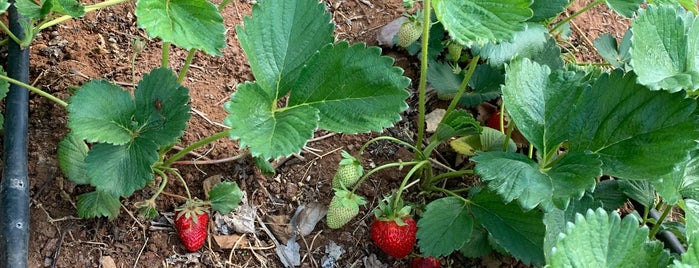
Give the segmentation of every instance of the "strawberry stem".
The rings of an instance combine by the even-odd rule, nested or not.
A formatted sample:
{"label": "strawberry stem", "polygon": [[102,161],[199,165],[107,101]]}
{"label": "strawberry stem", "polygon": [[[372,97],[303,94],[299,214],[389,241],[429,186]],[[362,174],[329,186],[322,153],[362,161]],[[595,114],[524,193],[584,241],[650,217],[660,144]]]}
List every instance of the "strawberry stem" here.
{"label": "strawberry stem", "polygon": [[179,172],[176,169],[172,168],[168,168],[168,171],[172,172],[177,177],[178,177],[181,182],[182,182],[186,192],[188,199],[190,199],[191,201],[192,197],[190,191],[186,182]]}
{"label": "strawberry stem", "polygon": [[193,48],[189,51],[183,67],[179,74],[178,79],[178,83],[182,83],[188,71],[194,56],[197,50]]}
{"label": "strawberry stem", "polygon": [[413,166],[406,176],[405,176],[396,192],[395,198],[393,200],[393,204],[392,202],[391,207],[393,211],[398,211],[401,209],[397,207],[402,193],[409,180],[415,172],[419,171],[425,165],[431,163],[427,160],[423,160],[419,162],[414,166]]}
{"label": "strawberry stem", "polygon": [[161,183],[158,189],[154,195],[146,201],[149,202],[155,202],[155,201],[159,195],[163,192],[168,182],[168,177],[163,171],[158,169],[154,169],[153,171],[159,175],[162,179]]}
{"label": "strawberry stem", "polygon": [[398,162],[394,162],[382,165],[375,168],[371,170],[362,176],[353,187],[351,193],[354,194],[359,187],[365,179],[366,179],[371,175],[380,170],[385,169],[391,167],[401,167],[411,165],[416,165],[421,163],[425,161],[423,160],[424,161],[420,161]]}
{"label": "strawberry stem", "polygon": [[177,153],[175,154],[162,164],[164,167],[168,168],[176,161],[180,159],[186,155],[190,152],[198,148],[208,144],[216,140],[220,139],[229,135],[229,130],[225,130],[202,139],[186,147]]}
{"label": "strawberry stem", "polygon": [[[421,38],[421,53],[420,74],[418,92],[418,129],[416,145],[420,148],[422,148],[423,139],[425,130],[425,126],[426,94],[427,75],[428,59],[429,31],[431,24],[431,0],[424,0],[423,5],[423,24],[422,22],[423,32]],[[418,158],[421,153],[421,150],[415,150],[415,157]],[[424,156],[420,156],[421,159],[424,159]]]}
{"label": "strawberry stem", "polygon": [[[382,140],[386,140],[391,141],[398,144],[403,145],[409,148],[414,151],[419,155],[419,159],[423,160],[426,159],[425,157],[419,149],[415,146],[411,144],[396,138],[388,136],[381,136],[370,140],[365,143],[360,149],[358,153],[358,156],[361,156],[368,146],[372,143]],[[360,159],[360,157],[355,158]]]}

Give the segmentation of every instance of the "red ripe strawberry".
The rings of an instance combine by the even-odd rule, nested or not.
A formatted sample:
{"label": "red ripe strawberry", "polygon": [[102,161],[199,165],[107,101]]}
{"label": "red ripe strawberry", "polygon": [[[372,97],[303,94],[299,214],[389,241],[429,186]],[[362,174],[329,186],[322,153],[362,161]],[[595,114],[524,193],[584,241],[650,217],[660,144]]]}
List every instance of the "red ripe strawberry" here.
{"label": "red ripe strawberry", "polygon": [[185,205],[177,209],[175,215],[175,226],[181,242],[188,251],[193,252],[198,250],[203,246],[207,236],[207,229],[209,218],[209,213],[203,208],[195,202],[190,204],[189,200]]}
{"label": "red ripe strawberry", "polygon": [[424,258],[422,257],[417,257],[412,259],[411,264],[411,268],[440,268],[440,261],[433,257]]}
{"label": "red ripe strawberry", "polygon": [[[486,126],[497,130],[501,130],[500,122],[500,118],[502,110],[498,110],[490,116],[486,122]],[[508,125],[507,117],[505,117],[503,121],[504,126]],[[507,132],[507,128],[505,127],[503,132]]]}
{"label": "red ripe strawberry", "polygon": [[[383,220],[375,218],[371,226],[371,233],[372,239],[376,245],[389,255],[396,258],[403,258],[412,252],[416,241],[417,226],[415,221],[410,217],[405,217],[403,218],[396,218],[395,220]],[[404,224],[398,225],[398,219]]]}

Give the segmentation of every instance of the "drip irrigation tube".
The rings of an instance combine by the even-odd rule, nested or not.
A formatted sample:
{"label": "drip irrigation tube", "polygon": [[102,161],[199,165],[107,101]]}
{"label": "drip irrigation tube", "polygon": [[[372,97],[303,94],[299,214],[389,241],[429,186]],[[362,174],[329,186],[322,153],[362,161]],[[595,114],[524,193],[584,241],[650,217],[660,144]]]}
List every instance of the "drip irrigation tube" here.
{"label": "drip irrigation tube", "polygon": [[[27,267],[27,258],[29,238],[29,192],[27,150],[28,102],[28,90],[17,85],[11,84],[6,100],[3,152],[3,164],[2,179],[0,183],[0,267]],[[29,50],[20,48],[15,42],[9,41],[8,46],[7,72],[9,77],[27,83],[29,79]],[[24,32],[20,21],[25,20],[17,11],[14,5],[14,0],[10,0],[9,16],[10,30],[20,39],[24,38]]]}
{"label": "drip irrigation tube", "polygon": [[[665,248],[669,249],[672,253],[681,254],[685,253],[686,251],[684,247],[677,237],[671,231],[664,230],[657,233],[655,237],[659,240],[663,242]],[[633,206],[639,213],[643,213],[645,206],[632,199],[630,199]],[[649,216],[657,221],[660,217],[660,213],[654,208],[649,211]]]}

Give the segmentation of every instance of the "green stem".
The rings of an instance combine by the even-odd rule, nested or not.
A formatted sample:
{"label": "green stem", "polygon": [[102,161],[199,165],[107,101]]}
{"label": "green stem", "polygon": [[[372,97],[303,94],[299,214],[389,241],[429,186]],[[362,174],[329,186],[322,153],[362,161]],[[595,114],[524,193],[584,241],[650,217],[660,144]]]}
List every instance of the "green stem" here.
{"label": "green stem", "polygon": [[220,12],[221,11],[229,4],[234,0],[223,0],[218,6],[217,8]]}
{"label": "green stem", "polygon": [[4,32],[6,32],[10,39],[11,38],[15,43],[19,44],[22,44],[22,41],[17,38],[4,23],[0,22],[0,26]]}
{"label": "green stem", "polygon": [[469,200],[456,193],[451,191],[444,188],[436,187],[433,188],[438,191],[439,191],[451,196],[456,197],[464,201],[464,203],[470,204],[473,203]]}
{"label": "green stem", "polygon": [[[131,0],[109,0],[103,2],[91,5],[85,6],[85,13],[86,13],[100,9],[118,4],[133,1]],[[49,21],[45,23],[38,27],[38,30],[42,30],[58,24],[65,21],[72,19],[73,17],[69,15],[65,15]]]}
{"label": "green stem", "polygon": [[554,25],[550,32],[555,32],[561,27],[579,15],[592,8],[600,4],[604,3],[604,0],[597,0],[589,4],[580,10],[576,12],[564,19],[560,21]]}
{"label": "green stem", "polygon": [[370,176],[375,173],[381,170],[392,167],[401,167],[409,165],[415,165],[420,163],[424,161],[410,161],[408,162],[394,162],[382,165],[375,168],[374,168],[362,176],[353,187],[351,192],[354,194],[359,187],[363,182],[365,180]]}
{"label": "green stem", "polygon": [[398,144],[403,145],[413,150],[418,154],[420,160],[425,159],[427,159],[425,157],[420,150],[418,150],[415,146],[411,144],[396,138],[388,136],[381,136],[370,140],[365,143],[360,149],[357,156],[361,156],[368,146],[372,143],[376,142],[380,140],[388,140]]}
{"label": "green stem", "polygon": [[441,180],[456,177],[460,177],[466,175],[470,175],[474,174],[473,170],[460,170],[456,171],[450,172],[440,174],[430,179],[430,184],[436,183],[437,182]]}
{"label": "green stem", "polygon": [[672,206],[667,206],[669,205],[665,204],[665,209],[662,214],[656,222],[655,224],[651,230],[649,236],[651,238],[655,237],[660,228],[661,224],[670,212],[672,210]]}
{"label": "green stem", "polygon": [[169,62],[170,42],[163,42],[162,45],[162,53],[161,66],[169,68]]}
{"label": "green stem", "polygon": [[67,107],[68,103],[42,90],[20,81],[16,80],[4,75],[0,75],[0,79],[7,81],[16,85],[22,86],[23,87],[50,100],[55,102],[60,105],[64,107]]}
{"label": "green stem", "polygon": [[196,51],[196,49],[192,48],[189,52],[187,56],[186,60],[182,69],[178,77],[178,83],[182,83],[188,71]]}
{"label": "green stem", "polygon": [[169,168],[172,164],[174,162],[185,156],[185,155],[194,150],[205,145],[222,138],[228,136],[230,130],[225,130],[220,132],[219,132],[198,141],[186,147],[171,157],[163,163],[163,166]]}
{"label": "green stem", "polygon": [[[417,148],[422,148],[425,129],[426,95],[426,78],[428,63],[429,30],[431,25],[431,0],[424,0],[423,5],[423,29],[421,44],[421,51],[420,74],[418,92],[418,130],[416,144]],[[417,150],[415,153],[415,157],[419,156]]]}
{"label": "green stem", "polygon": [[163,171],[158,169],[154,169],[153,171],[159,175],[160,175],[162,179],[161,184],[157,191],[156,192],[152,197],[147,200],[154,203],[155,201],[159,195],[163,192],[166,186],[168,181],[168,177],[166,175]]}
{"label": "green stem", "polygon": [[401,196],[404,189],[407,184],[407,183],[414,173],[421,169],[425,164],[429,165],[429,161],[427,160],[423,160],[418,163],[414,166],[411,169],[405,176],[396,192],[395,198],[393,199],[393,203],[391,207],[392,211],[396,211]]}
{"label": "green stem", "polygon": [[186,182],[179,172],[176,170],[172,168],[168,168],[167,170],[173,173],[175,176],[179,178],[179,179],[182,183],[185,189],[188,199],[191,200],[192,198],[190,191]]}
{"label": "green stem", "polygon": [[[470,80],[474,72],[478,62],[480,58],[480,55],[476,55],[469,64],[467,72],[463,79],[461,84],[458,90],[447,109],[445,113],[447,116],[451,111],[455,109],[467,87]],[[429,152],[424,154],[429,155]]]}

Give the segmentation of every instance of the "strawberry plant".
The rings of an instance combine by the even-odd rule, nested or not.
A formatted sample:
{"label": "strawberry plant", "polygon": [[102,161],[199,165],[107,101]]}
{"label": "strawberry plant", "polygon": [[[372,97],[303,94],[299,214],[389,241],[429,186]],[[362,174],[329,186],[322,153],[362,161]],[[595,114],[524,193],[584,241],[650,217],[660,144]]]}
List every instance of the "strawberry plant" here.
{"label": "strawberry plant", "polygon": [[[476,258],[496,251],[511,255],[527,265],[561,267],[577,266],[646,267],[698,265],[694,251],[696,247],[696,154],[698,131],[696,89],[697,5],[692,1],[652,2],[641,7],[642,1],[598,0],[565,19],[559,19],[569,1],[473,1],[425,0],[423,4],[423,30],[418,50],[408,47],[421,60],[417,138],[414,144],[388,137],[380,137],[370,141],[391,140],[416,152],[414,161],[391,163],[366,171],[351,191],[379,169],[412,167],[392,196],[397,200],[406,194],[407,181],[417,179],[420,192],[430,194],[417,223],[418,251],[433,257],[447,256],[453,253]],[[634,21],[620,45],[608,35],[595,41],[597,49],[613,68],[570,61],[559,44],[562,30],[572,18],[596,6],[605,4],[619,15]],[[428,81],[442,96],[452,100],[436,131],[428,138],[424,129],[425,91]],[[502,99],[502,109],[496,118],[498,131],[480,126],[471,113],[458,107],[471,107],[496,98]],[[440,143],[450,143],[455,150],[468,156],[470,161],[464,168],[443,170],[445,165],[432,166],[431,155]],[[662,233],[670,233],[680,239],[678,245],[666,249],[655,237]],[[637,203],[637,211],[621,215],[616,211],[630,200]],[[515,128],[526,141],[521,151],[510,139]],[[442,50],[455,42],[464,48],[459,58],[454,48],[444,56]],[[465,176],[479,178],[478,184],[465,186],[458,183]],[[679,209],[685,212],[686,219],[667,219],[670,212]],[[360,161],[366,145],[354,157]],[[436,22],[430,19],[434,11]]]}

